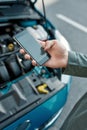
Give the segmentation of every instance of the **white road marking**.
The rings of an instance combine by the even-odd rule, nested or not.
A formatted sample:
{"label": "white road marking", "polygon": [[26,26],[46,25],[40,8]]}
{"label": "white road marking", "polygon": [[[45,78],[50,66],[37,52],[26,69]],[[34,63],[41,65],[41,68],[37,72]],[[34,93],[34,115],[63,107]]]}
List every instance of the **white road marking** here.
{"label": "white road marking", "polygon": [[87,33],[87,27],[84,26],[78,23],[67,17],[61,14],[56,14],[56,17],[71,25],[84,32]]}

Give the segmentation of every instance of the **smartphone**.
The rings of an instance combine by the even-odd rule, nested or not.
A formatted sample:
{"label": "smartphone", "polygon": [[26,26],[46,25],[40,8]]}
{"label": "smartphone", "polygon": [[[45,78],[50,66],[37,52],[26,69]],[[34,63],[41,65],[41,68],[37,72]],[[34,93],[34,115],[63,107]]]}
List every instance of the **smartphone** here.
{"label": "smartphone", "polygon": [[37,40],[33,37],[33,33],[32,35],[27,28],[26,29],[13,36],[13,38],[26,52],[27,53],[37,62],[37,64],[41,66],[42,65],[47,61],[48,61],[50,57],[48,53],[45,51],[44,50],[41,45],[38,41],[39,40]]}

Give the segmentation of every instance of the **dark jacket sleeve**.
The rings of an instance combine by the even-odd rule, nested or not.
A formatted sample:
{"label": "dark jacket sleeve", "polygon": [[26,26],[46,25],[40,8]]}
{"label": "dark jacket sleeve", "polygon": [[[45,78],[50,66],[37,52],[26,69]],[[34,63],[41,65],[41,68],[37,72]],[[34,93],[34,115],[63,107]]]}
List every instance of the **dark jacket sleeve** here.
{"label": "dark jacket sleeve", "polygon": [[68,64],[64,72],[64,74],[66,74],[74,76],[87,77],[87,55],[84,55],[84,54],[72,51],[69,51],[68,62]]}

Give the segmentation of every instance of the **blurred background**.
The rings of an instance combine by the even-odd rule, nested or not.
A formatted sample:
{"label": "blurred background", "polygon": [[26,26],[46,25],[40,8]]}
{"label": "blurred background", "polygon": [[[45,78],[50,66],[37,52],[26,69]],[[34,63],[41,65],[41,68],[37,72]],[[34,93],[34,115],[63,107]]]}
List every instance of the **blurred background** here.
{"label": "blurred background", "polygon": [[[87,54],[87,13],[86,15],[87,9],[87,0],[44,0],[45,4],[46,14],[47,17],[53,24],[61,33],[68,41],[71,47],[71,49],[77,52],[81,52],[82,53]],[[72,109],[73,107],[76,103],[82,96],[87,90],[87,79],[85,78],[76,77],[72,77],[72,82],[70,90],[68,97],[68,99],[64,107],[63,111],[60,116],[57,123],[56,124],[57,128],[59,129],[68,115]],[[38,0],[37,5],[36,5],[43,14],[42,5],[42,0]]]}

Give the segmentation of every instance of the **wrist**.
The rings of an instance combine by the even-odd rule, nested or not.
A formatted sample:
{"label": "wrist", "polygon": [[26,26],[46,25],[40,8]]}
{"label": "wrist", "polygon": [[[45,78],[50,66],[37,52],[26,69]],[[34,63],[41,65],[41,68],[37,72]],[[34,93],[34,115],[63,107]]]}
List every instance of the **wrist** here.
{"label": "wrist", "polygon": [[64,55],[64,64],[63,68],[66,68],[68,64],[68,55],[69,51],[68,53],[67,49]]}

